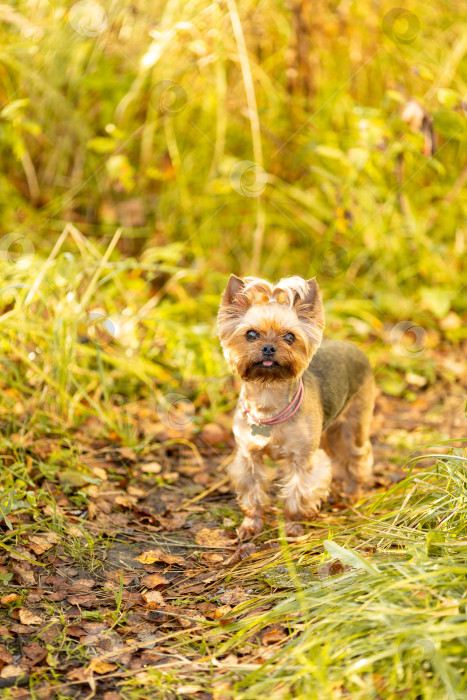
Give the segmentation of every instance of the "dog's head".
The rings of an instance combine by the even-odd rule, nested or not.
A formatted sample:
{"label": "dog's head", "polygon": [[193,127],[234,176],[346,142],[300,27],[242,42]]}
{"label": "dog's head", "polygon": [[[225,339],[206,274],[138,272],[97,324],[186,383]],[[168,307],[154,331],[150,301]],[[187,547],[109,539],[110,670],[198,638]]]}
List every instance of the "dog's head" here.
{"label": "dog's head", "polygon": [[218,332],[225,356],[231,368],[243,381],[273,383],[288,381],[302,374],[321,343],[324,326],[324,311],[317,283],[314,278],[307,281],[299,276],[282,279],[276,286],[262,279],[250,277],[242,279],[232,275],[223,294],[218,315]]}

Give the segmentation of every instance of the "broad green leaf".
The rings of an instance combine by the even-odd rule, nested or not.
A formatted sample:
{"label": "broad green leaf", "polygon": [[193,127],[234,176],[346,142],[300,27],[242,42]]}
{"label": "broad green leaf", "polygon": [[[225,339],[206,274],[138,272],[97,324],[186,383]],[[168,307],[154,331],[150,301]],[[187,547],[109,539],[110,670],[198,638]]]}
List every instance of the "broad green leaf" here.
{"label": "broad green leaf", "polygon": [[353,550],[347,549],[330,540],[324,540],[323,544],[329,555],[333,558],[337,558],[344,564],[350,565],[358,569],[363,569],[369,573],[375,574],[380,572],[376,565],[370,563],[359,554]]}

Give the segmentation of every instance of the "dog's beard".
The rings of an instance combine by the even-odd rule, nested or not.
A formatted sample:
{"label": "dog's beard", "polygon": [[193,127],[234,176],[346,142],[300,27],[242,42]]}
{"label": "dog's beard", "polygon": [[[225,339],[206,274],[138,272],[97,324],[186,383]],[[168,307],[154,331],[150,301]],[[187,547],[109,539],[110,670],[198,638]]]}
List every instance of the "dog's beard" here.
{"label": "dog's beard", "polygon": [[297,367],[288,363],[283,363],[273,362],[272,366],[268,367],[264,365],[262,360],[259,361],[245,366],[245,368],[239,366],[238,371],[239,375],[243,381],[267,383],[274,383],[284,381],[289,381],[294,378],[300,373]]}
{"label": "dog's beard", "polygon": [[240,354],[228,353],[228,357],[229,363],[233,371],[245,382],[265,383],[270,384],[290,381],[301,375],[308,365],[311,358],[302,353],[279,353],[274,357],[265,357],[252,352],[248,353],[244,347],[244,352]]}

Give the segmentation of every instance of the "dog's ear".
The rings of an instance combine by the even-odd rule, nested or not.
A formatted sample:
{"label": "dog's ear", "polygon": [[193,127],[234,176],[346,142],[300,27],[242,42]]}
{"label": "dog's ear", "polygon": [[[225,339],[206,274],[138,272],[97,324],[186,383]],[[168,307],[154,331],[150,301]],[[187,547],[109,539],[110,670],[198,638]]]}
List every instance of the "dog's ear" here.
{"label": "dog's ear", "polygon": [[244,289],[245,285],[244,281],[240,278],[232,274],[231,274],[226,288],[222,296],[221,305],[224,306],[230,306]]}
{"label": "dog's ear", "polygon": [[324,327],[324,310],[318,285],[315,278],[312,278],[307,281],[305,296],[301,298],[296,298],[295,303],[295,309],[299,318],[308,322],[312,321],[318,328],[323,329]]}
{"label": "dog's ear", "polygon": [[307,288],[306,295],[304,301],[305,304],[311,304],[313,305],[318,298],[321,303],[320,291],[319,293],[319,287],[315,277],[313,277],[307,281]]}

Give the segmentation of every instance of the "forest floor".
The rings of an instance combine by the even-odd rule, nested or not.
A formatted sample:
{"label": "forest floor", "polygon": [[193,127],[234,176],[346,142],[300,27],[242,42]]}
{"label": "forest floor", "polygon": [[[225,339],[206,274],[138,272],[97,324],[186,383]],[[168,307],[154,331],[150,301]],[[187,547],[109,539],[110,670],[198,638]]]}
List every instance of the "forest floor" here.
{"label": "forest floor", "polygon": [[[361,503],[351,507],[335,492],[304,536],[285,545],[277,524],[277,508],[270,511],[262,534],[241,545],[235,535],[241,516],[224,470],[233,447],[228,415],[196,432],[190,423],[184,432],[168,429],[146,402],[134,402],[129,408],[137,431],[153,430],[155,440],[142,456],[118,444],[111,436],[95,437],[102,427],[95,417],[71,436],[79,459],[71,458],[70,441],[48,435],[39,440],[12,434],[34,478],[39,464],[62,464],[58,484],[42,467],[39,496],[34,508],[20,507],[11,511],[0,560],[0,687],[13,698],[98,697],[113,700],[123,697],[231,698],[237,679],[245,678],[277,653],[296,631],[284,624],[258,626],[246,639],[237,637],[238,621],[269,610],[294,587],[284,567],[285,558],[301,564],[304,552],[323,558],[323,538],[331,539],[359,520],[364,503],[407,477],[407,459],[422,454],[444,454],[457,438],[466,437],[461,355],[447,358],[458,374],[458,382],[417,390],[414,401],[378,394],[373,425],[375,464],[373,489]],[[367,556],[373,556],[378,546],[361,541],[357,546]],[[309,567],[309,582],[323,579],[318,565]],[[338,562],[336,570],[327,570],[326,577],[349,569]],[[451,441],[430,448],[426,445],[438,441]],[[425,469],[429,461],[415,467]]]}

